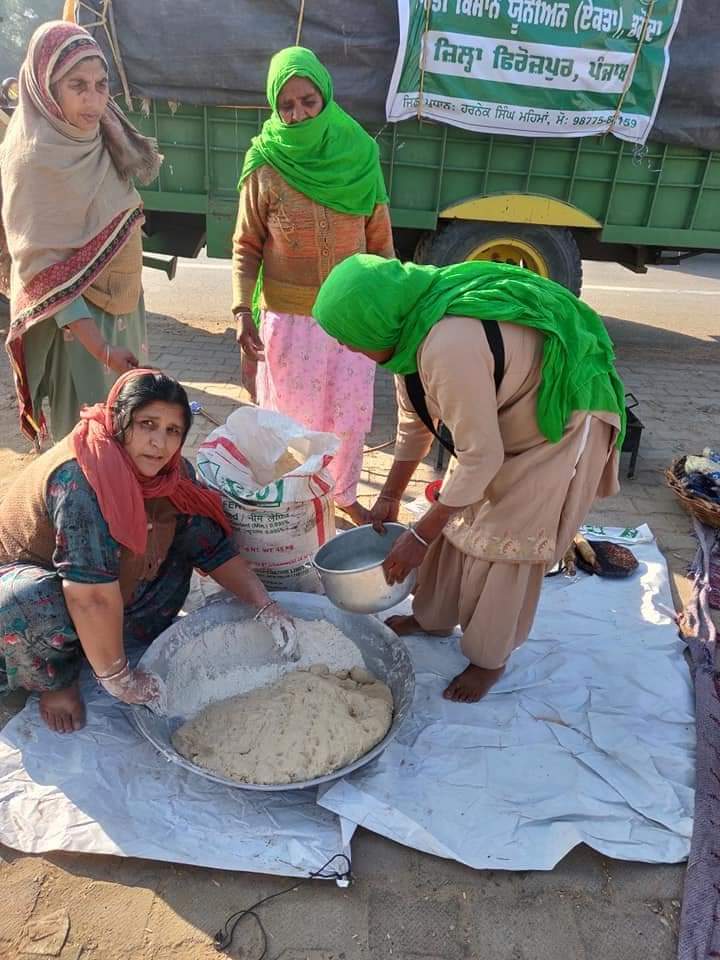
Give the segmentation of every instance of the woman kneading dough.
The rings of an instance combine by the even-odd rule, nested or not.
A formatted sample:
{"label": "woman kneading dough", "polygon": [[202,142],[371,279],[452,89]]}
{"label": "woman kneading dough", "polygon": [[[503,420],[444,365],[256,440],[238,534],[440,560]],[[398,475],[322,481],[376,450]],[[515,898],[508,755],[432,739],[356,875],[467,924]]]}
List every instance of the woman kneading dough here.
{"label": "woman kneading dough", "polygon": [[559,561],[596,499],[618,492],[618,453],[624,429],[624,389],[614,367],[613,346],[599,316],[565,288],[521,268],[479,261],[437,268],[359,254],[336,266],[320,291],[312,315],[330,335],[396,373],[399,424],[393,466],[371,513],[375,527],[397,519],[401,498],[417,466],[428,453],[437,421],[441,420],[453,434],[456,458],[450,464],[438,500],[412,530],[400,536],[384,564],[389,583],[401,581],[415,568],[419,570],[412,615],[391,618],[387,624],[400,635],[424,632],[446,636],[459,623],[463,631],[461,649],[471,663],[445,688],[445,698],[469,703],[480,699],[502,675],[511,652],[528,638],[547,567]]}
{"label": "woman kneading dough", "polygon": [[49,728],[67,734],[84,726],[85,712],[77,683],[84,656],[105,690],[125,703],[154,703],[160,698],[159,678],[128,665],[124,639],[147,646],[172,623],[187,596],[194,567],[258,610],[255,618],[266,624],[282,654],[294,658],[297,642],[294,622],[269,596],[261,582],[237,553],[219,495],[196,483],[190,464],[182,458],[182,447],[193,419],[185,390],[178,382],[154,370],[141,369],[121,375],[105,402],[83,410],[81,420],[69,436],[36,459],[10,485],[0,507],[0,690],[19,688],[40,692],[40,712]]}

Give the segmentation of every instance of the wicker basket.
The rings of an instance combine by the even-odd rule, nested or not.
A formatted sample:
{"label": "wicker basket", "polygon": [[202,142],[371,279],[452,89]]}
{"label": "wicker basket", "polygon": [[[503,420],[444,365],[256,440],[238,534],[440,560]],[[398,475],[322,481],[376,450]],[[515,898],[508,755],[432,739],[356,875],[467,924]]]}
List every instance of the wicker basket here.
{"label": "wicker basket", "polygon": [[720,505],[710,500],[695,494],[687,490],[681,480],[685,475],[685,456],[673,461],[672,466],[665,471],[665,475],[668,486],[672,489],[684,510],[704,524],[716,528],[720,528]]}

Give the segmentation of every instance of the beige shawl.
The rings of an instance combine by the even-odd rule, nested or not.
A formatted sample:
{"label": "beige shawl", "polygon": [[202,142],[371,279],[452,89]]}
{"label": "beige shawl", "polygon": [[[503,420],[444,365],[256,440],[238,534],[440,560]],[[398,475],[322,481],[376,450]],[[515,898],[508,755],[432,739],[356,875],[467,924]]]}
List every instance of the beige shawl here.
{"label": "beige shawl", "polygon": [[132,183],[133,176],[146,184],[156,177],[162,160],[155,142],[139,134],[111,100],[95,131],[84,132],[66,121],[50,87],[82,60],[96,56],[106,63],[100,47],[84,28],[64,21],[52,21],[41,26],[33,35],[19,77],[19,102],[9,124],[0,151],[0,290],[11,298],[11,323],[6,346],[14,369],[23,429],[30,437],[37,431],[30,414],[22,342],[23,336],[30,327],[50,317],[84,292],[143,222],[141,198]]}
{"label": "beige shawl", "polygon": [[0,184],[2,191],[2,221],[12,268],[9,286],[11,299],[50,266],[63,262],[90,244],[120,214],[141,206],[140,197],[131,181],[132,176],[149,183],[157,174],[161,160],[154,142],[138,134],[111,100],[97,130],[86,133],[66,122],[49,88],[81,60],[90,57],[105,59],[98,45],[82,27],[59,20],[43,24],[33,35],[19,78],[19,104],[13,115],[0,148]]}

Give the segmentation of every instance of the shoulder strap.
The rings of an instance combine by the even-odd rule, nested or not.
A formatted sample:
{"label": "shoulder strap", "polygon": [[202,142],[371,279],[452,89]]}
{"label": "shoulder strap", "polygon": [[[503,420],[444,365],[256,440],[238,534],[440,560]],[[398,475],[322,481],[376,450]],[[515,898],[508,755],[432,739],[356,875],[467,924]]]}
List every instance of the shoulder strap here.
{"label": "shoulder strap", "polygon": [[455,453],[454,444],[446,439],[437,429],[434,422],[429,413],[427,406],[425,394],[419,373],[415,372],[404,377],[406,389],[411,403],[421,421],[447,451],[454,457]]}
{"label": "shoulder strap", "polygon": [[494,362],[494,378],[496,393],[499,392],[503,379],[505,367],[505,352],[503,339],[498,322],[494,320],[482,320],[489,346],[493,356]]}
{"label": "shoulder strap", "polygon": [[[452,438],[448,439],[448,430],[438,431],[428,411],[425,394],[419,373],[415,372],[404,377],[407,392],[411,403],[421,421],[447,451],[454,457],[455,449]],[[497,320],[482,320],[490,349],[493,355],[494,363],[494,378],[496,393],[498,392],[502,383],[505,366],[505,354],[503,338]]]}

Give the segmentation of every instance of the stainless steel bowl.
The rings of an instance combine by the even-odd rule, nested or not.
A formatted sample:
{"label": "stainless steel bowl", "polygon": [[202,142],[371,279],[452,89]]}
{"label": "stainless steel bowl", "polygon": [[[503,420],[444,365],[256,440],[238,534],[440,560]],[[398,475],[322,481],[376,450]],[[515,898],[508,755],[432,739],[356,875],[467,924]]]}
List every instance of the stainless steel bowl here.
{"label": "stainless steel bowl", "polygon": [[362,526],[341,533],[318,550],[313,559],[313,564],[319,575],[328,599],[340,609],[355,613],[370,614],[385,610],[404,600],[412,591],[416,582],[416,576],[414,571],[401,583],[390,586],[385,579],[382,564],[395,542],[408,529],[400,523],[385,523],[385,535],[378,534],[371,526]]}
{"label": "stainless steel bowl", "polygon": [[389,686],[393,694],[394,710],[392,724],[384,738],[363,756],[331,773],[311,780],[283,785],[271,785],[240,783],[210,772],[183,757],[176,751],[171,738],[176,729],[206,703],[213,702],[214,687],[218,690],[224,679],[247,667],[265,667],[272,664],[285,665],[270,637],[255,634],[233,635],[230,628],[239,621],[251,620],[255,611],[234,600],[216,599],[200,609],[180,619],[160,635],[142,656],[139,665],[157,674],[165,681],[168,692],[168,715],[158,716],[142,705],[131,707],[133,720],[141,733],[170,761],[205,778],[242,790],[284,791],[316,786],[345,776],[377,757],[394,737],[409,713],[413,702],[415,683],[413,667],[405,644],[376,618],[345,613],[335,608],[322,596],[284,591],[274,595],[292,615],[309,620],[324,619],[334,624],[358,646],[367,669]]}

